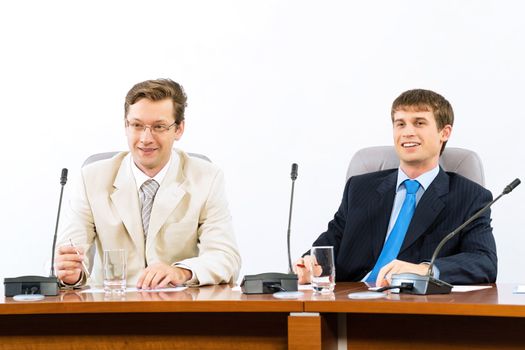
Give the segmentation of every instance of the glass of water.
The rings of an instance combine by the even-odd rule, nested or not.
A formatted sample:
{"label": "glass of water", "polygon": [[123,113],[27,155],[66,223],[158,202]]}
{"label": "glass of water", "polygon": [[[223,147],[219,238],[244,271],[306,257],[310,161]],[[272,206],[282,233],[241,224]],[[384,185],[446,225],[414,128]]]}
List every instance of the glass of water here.
{"label": "glass of water", "polygon": [[335,268],[333,246],[318,246],[316,247],[312,247],[310,255],[311,255],[310,266],[311,284],[314,291],[318,293],[329,293],[333,292],[335,285]]}
{"label": "glass of water", "polygon": [[126,288],[126,251],[123,249],[113,249],[109,250],[104,250],[103,259],[103,281],[104,291],[107,293],[124,293]]}

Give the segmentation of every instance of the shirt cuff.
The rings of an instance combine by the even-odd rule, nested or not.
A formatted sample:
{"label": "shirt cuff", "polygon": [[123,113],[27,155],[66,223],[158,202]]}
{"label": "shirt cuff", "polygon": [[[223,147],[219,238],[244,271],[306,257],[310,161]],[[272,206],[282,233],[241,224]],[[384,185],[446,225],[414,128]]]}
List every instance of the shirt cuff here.
{"label": "shirt cuff", "polygon": [[63,288],[69,289],[73,289],[83,287],[86,282],[86,280],[85,275],[83,271],[81,271],[80,277],[78,281],[77,282],[73,284],[69,284],[64,282],[61,280],[59,280],[59,286]]}

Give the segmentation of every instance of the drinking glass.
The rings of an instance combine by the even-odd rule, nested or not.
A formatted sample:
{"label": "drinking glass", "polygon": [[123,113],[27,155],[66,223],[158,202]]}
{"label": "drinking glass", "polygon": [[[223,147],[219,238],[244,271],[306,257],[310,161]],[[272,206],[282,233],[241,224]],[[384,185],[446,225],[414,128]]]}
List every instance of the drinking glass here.
{"label": "drinking glass", "polygon": [[126,251],[123,249],[112,249],[103,251],[103,281],[104,291],[107,293],[124,293],[126,288]]}
{"label": "drinking glass", "polygon": [[310,266],[311,283],[313,290],[317,293],[329,293],[333,292],[335,285],[335,269],[333,247],[331,246],[319,246],[315,247],[312,247],[310,255],[311,255]]}

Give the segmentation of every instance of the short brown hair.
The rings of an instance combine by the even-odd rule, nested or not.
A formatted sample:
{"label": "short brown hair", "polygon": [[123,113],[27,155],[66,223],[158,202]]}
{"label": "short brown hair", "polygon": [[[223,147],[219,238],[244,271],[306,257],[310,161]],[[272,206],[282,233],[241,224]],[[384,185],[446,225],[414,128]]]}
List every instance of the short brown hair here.
{"label": "short brown hair", "polygon": [[184,119],[184,112],[187,105],[187,97],[182,86],[170,79],[157,79],[155,80],[149,80],[141,82],[133,86],[126,95],[125,102],[125,119],[129,111],[129,107],[141,99],[145,98],[152,101],[159,101],[170,98],[173,101],[174,119],[178,126]]}
{"label": "short brown hair", "polygon": [[[404,92],[394,100],[391,110],[391,117],[393,123],[395,111],[403,110],[426,111],[431,111],[434,116],[438,130],[442,130],[447,125],[453,125],[454,121],[454,113],[451,104],[444,97],[437,93],[429,90],[419,89],[412,89]],[[442,145],[441,154],[446,146],[446,141]]]}

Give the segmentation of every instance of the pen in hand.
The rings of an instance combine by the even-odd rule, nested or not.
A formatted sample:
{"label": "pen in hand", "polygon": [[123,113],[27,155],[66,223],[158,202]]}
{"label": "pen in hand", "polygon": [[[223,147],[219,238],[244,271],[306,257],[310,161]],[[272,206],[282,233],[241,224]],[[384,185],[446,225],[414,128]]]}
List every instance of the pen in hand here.
{"label": "pen in hand", "polygon": [[[87,278],[91,277],[90,276],[89,272],[84,262],[85,261],[81,261],[83,271],[86,275]],[[75,248],[76,254],[80,256],[80,254],[76,246],[70,238],[69,240],[71,247]]]}
{"label": "pen in hand", "polygon": [[[300,268],[306,268],[306,265],[301,263],[297,263],[294,265]],[[315,267],[319,266],[319,264],[315,263],[314,265]]]}

